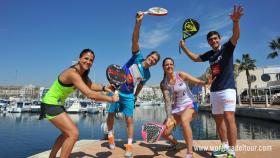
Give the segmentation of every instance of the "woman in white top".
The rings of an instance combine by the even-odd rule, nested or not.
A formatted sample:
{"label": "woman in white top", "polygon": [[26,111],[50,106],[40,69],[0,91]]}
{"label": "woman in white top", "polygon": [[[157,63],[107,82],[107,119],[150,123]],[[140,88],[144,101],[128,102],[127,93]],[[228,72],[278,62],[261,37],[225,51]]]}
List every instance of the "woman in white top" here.
{"label": "woman in white top", "polygon": [[189,124],[196,115],[197,105],[191,92],[188,86],[188,83],[196,84],[198,85],[205,86],[209,81],[206,82],[198,79],[182,71],[178,72],[174,72],[174,60],[171,58],[165,58],[162,64],[164,72],[164,77],[160,85],[163,95],[165,103],[165,108],[167,115],[166,124],[167,126],[162,136],[167,140],[172,143],[171,147],[174,151],[178,144],[178,142],[175,137],[172,136],[171,133],[176,124],[182,123],[183,132],[186,144],[187,144],[187,151],[186,158],[192,158],[192,130]]}

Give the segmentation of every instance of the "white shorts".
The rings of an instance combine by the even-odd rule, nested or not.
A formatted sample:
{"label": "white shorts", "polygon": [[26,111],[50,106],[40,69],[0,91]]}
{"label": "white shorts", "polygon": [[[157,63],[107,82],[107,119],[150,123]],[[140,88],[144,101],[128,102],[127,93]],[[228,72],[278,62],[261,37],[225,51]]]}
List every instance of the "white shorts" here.
{"label": "white shorts", "polygon": [[212,114],[224,114],[224,111],[235,111],[236,107],[236,90],[234,89],[227,89],[223,90],[215,92],[211,92],[210,95],[210,102],[212,106]]}

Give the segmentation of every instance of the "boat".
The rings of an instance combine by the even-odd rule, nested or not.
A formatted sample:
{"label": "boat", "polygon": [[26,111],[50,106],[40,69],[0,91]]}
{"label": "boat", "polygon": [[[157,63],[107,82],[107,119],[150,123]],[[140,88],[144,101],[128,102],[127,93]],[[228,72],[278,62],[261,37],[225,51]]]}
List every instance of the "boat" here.
{"label": "boat", "polygon": [[32,102],[31,107],[31,112],[33,113],[37,113],[41,111],[40,106],[41,102],[40,104],[40,101],[36,101],[36,100]]}
{"label": "boat", "polygon": [[17,113],[30,112],[31,110],[31,102],[25,101],[19,101],[17,102],[13,102],[8,108],[7,106],[7,111],[11,113]]}

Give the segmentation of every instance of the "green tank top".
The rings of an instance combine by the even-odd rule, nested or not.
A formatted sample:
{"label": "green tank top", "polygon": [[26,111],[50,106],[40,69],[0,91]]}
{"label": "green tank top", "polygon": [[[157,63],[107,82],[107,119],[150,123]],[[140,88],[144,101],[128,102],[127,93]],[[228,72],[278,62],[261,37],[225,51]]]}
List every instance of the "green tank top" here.
{"label": "green tank top", "polygon": [[64,106],[65,100],[71,93],[75,91],[75,87],[73,86],[65,86],[60,83],[58,79],[56,79],[49,90],[47,92],[44,96],[42,100],[43,103],[48,104],[60,106]]}

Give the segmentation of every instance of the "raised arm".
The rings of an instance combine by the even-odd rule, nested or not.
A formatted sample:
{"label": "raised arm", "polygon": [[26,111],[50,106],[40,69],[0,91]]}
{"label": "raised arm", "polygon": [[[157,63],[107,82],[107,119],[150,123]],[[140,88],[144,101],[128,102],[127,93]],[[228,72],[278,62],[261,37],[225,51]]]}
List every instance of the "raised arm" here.
{"label": "raised arm", "polygon": [[133,34],[132,37],[132,53],[134,54],[138,52],[139,50],[139,34],[142,21],[144,14],[142,12],[138,12],[136,15],[136,22],[134,28]]}
{"label": "raised arm", "polygon": [[202,62],[202,61],[199,55],[195,54],[188,49],[185,44],[185,41],[183,40],[181,40],[179,44],[182,49],[185,53],[192,61],[197,62]]}
{"label": "raised arm", "polygon": [[91,89],[85,84],[80,75],[76,72],[69,72],[68,76],[76,88],[81,91],[84,95],[91,99],[98,101],[113,102],[115,102],[119,100],[118,94],[114,94],[113,96],[109,96],[103,95],[102,94]]}
{"label": "raised arm", "polygon": [[233,33],[231,38],[230,39],[231,43],[234,45],[236,45],[240,35],[240,30],[239,21],[241,17],[244,13],[243,12],[243,7],[240,6],[240,5],[236,8],[235,4],[234,6],[234,10],[232,14],[230,16],[231,20],[232,18],[233,24]]}

